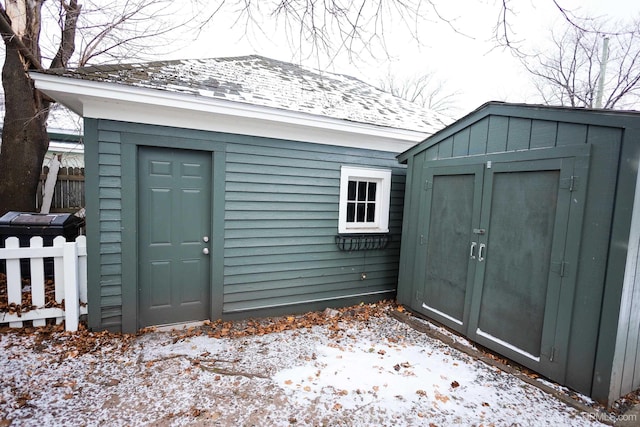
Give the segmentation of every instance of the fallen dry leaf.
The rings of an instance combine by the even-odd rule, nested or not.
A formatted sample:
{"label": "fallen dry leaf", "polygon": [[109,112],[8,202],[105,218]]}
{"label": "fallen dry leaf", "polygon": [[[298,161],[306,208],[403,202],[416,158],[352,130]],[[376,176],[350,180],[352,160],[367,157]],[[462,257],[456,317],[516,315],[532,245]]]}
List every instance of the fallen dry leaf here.
{"label": "fallen dry leaf", "polygon": [[440,393],[436,391],[435,394],[435,399],[443,403],[445,403],[451,399],[447,396]]}

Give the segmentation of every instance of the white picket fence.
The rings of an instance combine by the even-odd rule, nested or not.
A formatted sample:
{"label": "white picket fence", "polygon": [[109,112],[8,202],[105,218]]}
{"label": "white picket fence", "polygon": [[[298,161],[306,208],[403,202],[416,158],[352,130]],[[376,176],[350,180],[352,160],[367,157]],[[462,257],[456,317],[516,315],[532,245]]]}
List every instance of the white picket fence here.
{"label": "white picket fence", "polygon": [[[43,237],[36,236],[31,238],[29,247],[20,247],[18,237],[10,237],[5,240],[5,248],[0,248],[0,260],[6,260],[6,280],[8,305],[35,307],[15,313],[0,311],[0,323],[9,323],[10,327],[23,327],[24,321],[32,321],[33,326],[45,326],[47,319],[56,319],[57,324],[65,321],[66,331],[74,331],[78,329],[80,315],[87,313],[87,257],[85,236],[80,236],[73,242],[68,242],[60,235],[53,240],[53,246],[43,246]],[[45,258],[53,258],[55,293],[55,302],[61,305],[64,299],[64,308],[46,307],[45,292]],[[31,301],[22,305],[23,287],[20,266],[20,259],[29,259],[30,273]]]}

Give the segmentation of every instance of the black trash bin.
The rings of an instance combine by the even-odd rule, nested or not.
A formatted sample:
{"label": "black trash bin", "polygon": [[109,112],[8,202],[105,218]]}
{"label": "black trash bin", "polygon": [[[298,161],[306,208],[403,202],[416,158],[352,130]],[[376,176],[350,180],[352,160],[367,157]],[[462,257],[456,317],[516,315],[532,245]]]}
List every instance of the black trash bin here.
{"label": "black trash bin", "polygon": [[[29,247],[31,237],[38,236],[43,237],[43,246],[52,246],[54,238],[58,236],[63,236],[68,241],[72,241],[79,236],[81,228],[84,224],[84,219],[68,213],[60,213],[46,214],[10,211],[0,218],[0,248],[4,248],[6,238],[11,237],[18,237],[21,247]],[[52,276],[53,272],[53,264],[52,260],[45,260],[45,276]],[[24,277],[29,275],[28,260],[21,261],[21,269]],[[5,264],[3,260],[0,266],[0,272],[5,273]]]}

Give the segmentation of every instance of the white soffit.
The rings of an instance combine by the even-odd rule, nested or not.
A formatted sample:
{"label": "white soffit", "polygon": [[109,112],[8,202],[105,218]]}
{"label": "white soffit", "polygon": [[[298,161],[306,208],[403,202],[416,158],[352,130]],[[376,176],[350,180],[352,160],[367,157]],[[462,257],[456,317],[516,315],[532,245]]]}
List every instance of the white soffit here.
{"label": "white soffit", "polygon": [[29,74],[35,82],[35,87],[83,117],[140,123],[274,138],[401,153],[429,136],[424,133],[347,121],[309,114],[236,102],[206,98],[192,95],[109,83],[88,81],[33,72]]}

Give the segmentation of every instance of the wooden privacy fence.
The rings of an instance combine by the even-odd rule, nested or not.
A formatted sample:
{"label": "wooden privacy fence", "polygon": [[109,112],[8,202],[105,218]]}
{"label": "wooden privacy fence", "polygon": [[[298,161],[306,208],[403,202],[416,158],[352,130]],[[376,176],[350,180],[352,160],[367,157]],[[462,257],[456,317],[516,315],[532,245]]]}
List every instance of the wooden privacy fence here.
{"label": "wooden privacy fence", "polygon": [[[68,242],[60,235],[53,240],[53,246],[43,246],[42,236],[31,237],[29,247],[21,247],[17,237],[10,237],[5,240],[5,247],[0,249],[0,262],[6,264],[6,274],[0,273],[0,323],[9,323],[9,327],[23,327],[23,322],[32,321],[34,326],[45,326],[48,319],[55,319],[58,324],[65,320],[66,331],[74,331],[78,329],[80,314],[87,314],[87,285],[86,240],[85,236],[80,236],[73,242]],[[29,270],[29,274],[23,271],[25,268]]]}
{"label": "wooden privacy fence", "polygon": [[[57,179],[55,187],[50,211],[58,213],[73,213],[85,206],[85,199],[84,195],[85,187],[85,168],[61,167],[58,172]],[[44,167],[41,174],[37,192],[36,208],[39,211],[42,204],[44,185],[49,171],[49,167]]]}

